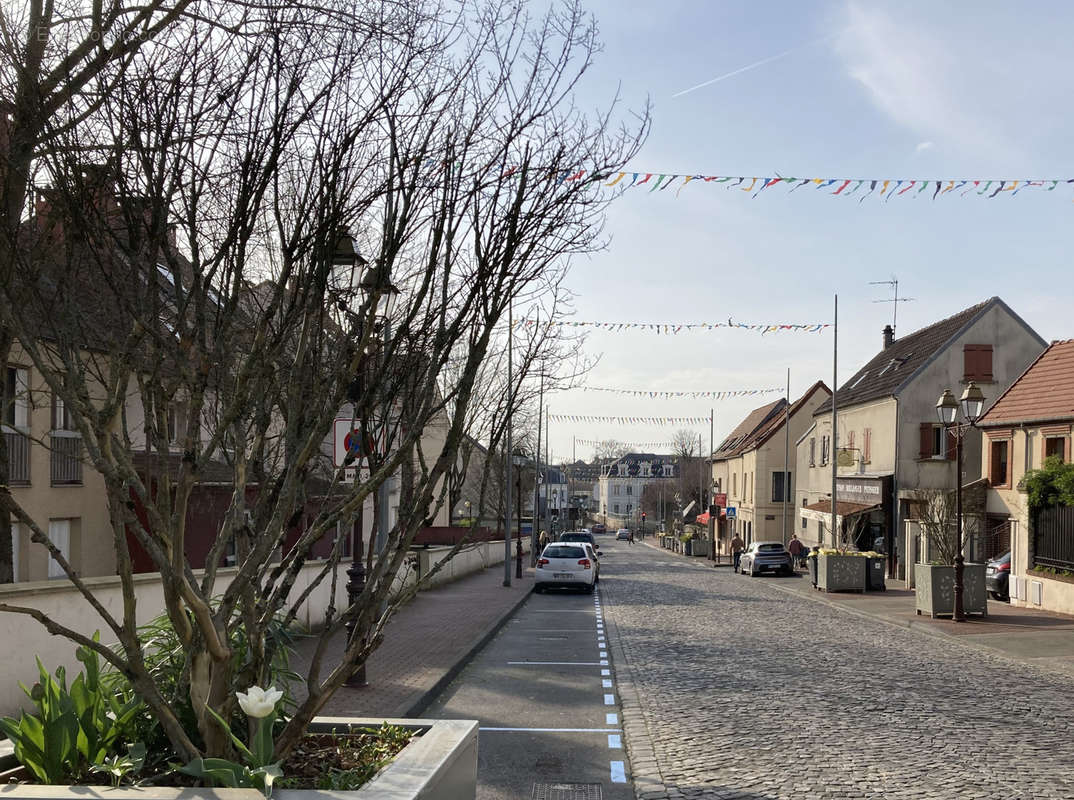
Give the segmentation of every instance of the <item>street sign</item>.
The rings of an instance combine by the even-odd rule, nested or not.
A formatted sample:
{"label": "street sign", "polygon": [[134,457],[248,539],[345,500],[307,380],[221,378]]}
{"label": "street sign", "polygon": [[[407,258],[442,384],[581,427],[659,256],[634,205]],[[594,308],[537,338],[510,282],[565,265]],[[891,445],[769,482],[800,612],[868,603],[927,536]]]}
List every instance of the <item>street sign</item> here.
{"label": "street sign", "polygon": [[727,507],[727,497],[726,493],[714,493],[713,498],[713,505],[721,507]]}
{"label": "street sign", "polygon": [[725,512],[728,519],[735,519],[737,516],[737,511],[736,507],[727,507]]}

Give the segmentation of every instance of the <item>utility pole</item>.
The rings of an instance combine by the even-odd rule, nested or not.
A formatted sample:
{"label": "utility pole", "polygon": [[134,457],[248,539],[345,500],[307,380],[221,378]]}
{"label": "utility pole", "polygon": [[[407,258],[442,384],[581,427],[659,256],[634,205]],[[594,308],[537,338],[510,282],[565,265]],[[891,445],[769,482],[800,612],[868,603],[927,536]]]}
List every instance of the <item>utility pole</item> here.
{"label": "utility pole", "polygon": [[788,542],[788,495],[790,491],[789,453],[790,423],[790,368],[787,368],[787,403],[785,417],[785,453],[783,487],[782,520],[782,535],[784,547]]}
{"label": "utility pole", "polygon": [[[538,529],[539,523],[543,516],[540,511],[541,463],[542,421],[543,411],[543,397],[544,375],[542,366],[539,388],[538,433],[535,460],[536,465],[533,510],[531,532],[531,566],[535,566],[539,555],[538,551],[539,543]],[[539,332],[539,309],[537,315],[537,329]]]}
{"label": "utility pole", "polygon": [[829,456],[831,460],[831,528],[834,547],[839,545],[836,504],[837,474],[836,444],[837,438],[837,355],[838,329],[838,294],[834,298],[833,329],[833,368],[831,426],[831,440]]}
{"label": "utility pole", "polygon": [[513,354],[512,350],[513,342],[513,304],[509,304],[508,372],[507,376],[508,384],[505,460],[504,497],[505,508],[504,531],[504,572],[503,587],[511,587],[511,524],[512,512],[511,508],[512,441],[513,393]]}
{"label": "utility pole", "polygon": [[[710,551],[709,556],[710,560],[715,561],[716,555],[716,526],[717,522],[712,513],[712,508],[713,504],[710,502],[706,504],[709,512],[709,535]],[[709,458],[711,458],[714,448],[714,408],[710,408],[710,439]],[[711,489],[712,485],[712,474],[711,463],[707,468],[707,478]],[[710,501],[711,499],[711,491],[710,492]]]}

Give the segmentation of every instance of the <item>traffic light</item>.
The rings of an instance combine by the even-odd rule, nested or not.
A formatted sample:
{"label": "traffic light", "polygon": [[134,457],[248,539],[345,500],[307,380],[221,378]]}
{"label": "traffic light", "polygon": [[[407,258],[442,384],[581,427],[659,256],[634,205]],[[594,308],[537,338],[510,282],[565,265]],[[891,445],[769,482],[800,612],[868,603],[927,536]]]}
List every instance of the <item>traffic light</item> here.
{"label": "traffic light", "polygon": [[646,512],[642,512],[641,517],[643,523],[645,522],[646,518]]}

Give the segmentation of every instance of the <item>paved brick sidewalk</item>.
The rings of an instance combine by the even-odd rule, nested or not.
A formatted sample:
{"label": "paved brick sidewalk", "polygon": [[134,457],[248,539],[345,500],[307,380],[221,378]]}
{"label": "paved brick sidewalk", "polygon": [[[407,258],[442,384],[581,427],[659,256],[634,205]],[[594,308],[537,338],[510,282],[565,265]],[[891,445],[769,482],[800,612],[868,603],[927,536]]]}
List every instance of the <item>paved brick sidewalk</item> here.
{"label": "paved brick sidewalk", "polygon": [[[444,586],[420,593],[395,614],[385,630],[384,642],[372,655],[367,663],[368,687],[361,689],[341,688],[329,701],[321,713],[327,715],[402,717],[415,715],[433,690],[450,679],[528,596],[533,587],[533,572],[529,568],[521,581],[512,577],[511,588],[502,587],[503,565],[499,564]],[[293,667],[299,674],[305,675],[316,640],[300,641]],[[345,640],[342,634],[329,644],[323,664],[330,665],[338,659]]]}

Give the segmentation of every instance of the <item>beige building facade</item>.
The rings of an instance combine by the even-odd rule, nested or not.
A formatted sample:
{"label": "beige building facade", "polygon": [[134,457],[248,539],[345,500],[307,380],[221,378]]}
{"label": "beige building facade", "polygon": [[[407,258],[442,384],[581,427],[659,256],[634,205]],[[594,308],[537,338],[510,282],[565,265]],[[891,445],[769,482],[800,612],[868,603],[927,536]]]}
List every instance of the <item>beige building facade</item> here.
{"label": "beige building facade", "polygon": [[[915,514],[918,492],[953,488],[958,478],[966,485],[976,480],[981,471],[981,435],[972,429],[965,438],[963,474],[956,477],[954,437],[940,426],[935,403],[946,388],[958,396],[972,380],[983,389],[989,404],[1002,394],[1044,349],[1047,343],[999,298],[995,297],[897,340],[889,325],[883,330],[882,349],[841,386],[837,395],[836,427],[833,435],[830,402],[823,404],[815,414],[812,429],[799,440],[796,462],[804,475],[799,487],[799,534],[804,540],[829,546],[848,536],[858,548],[879,550],[887,556],[889,577],[912,580],[913,569],[908,567],[927,555]],[[836,474],[836,535],[830,526],[833,461]]]}
{"label": "beige building facade", "polygon": [[811,424],[814,412],[831,394],[824,382],[817,382],[792,404],[783,399],[754,410],[730,434],[711,457],[712,478],[715,493],[726,495],[726,506],[722,509],[719,534],[723,552],[727,552],[726,543],[736,534],[747,543],[754,541],[788,541],[795,532],[795,487],[797,474],[795,443]]}

